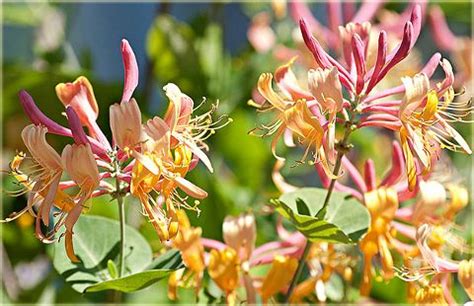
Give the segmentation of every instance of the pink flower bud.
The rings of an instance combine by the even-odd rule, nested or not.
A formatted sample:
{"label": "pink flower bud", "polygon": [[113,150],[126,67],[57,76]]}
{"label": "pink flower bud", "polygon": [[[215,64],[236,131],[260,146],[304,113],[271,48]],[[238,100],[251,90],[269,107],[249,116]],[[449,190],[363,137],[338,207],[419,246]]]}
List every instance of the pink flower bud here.
{"label": "pink flower bud", "polygon": [[124,85],[122,97],[121,102],[126,101],[128,102],[131,98],[134,91],[138,85],[139,77],[139,73],[138,66],[135,55],[129,43],[126,39],[122,39],[121,48],[124,70]]}

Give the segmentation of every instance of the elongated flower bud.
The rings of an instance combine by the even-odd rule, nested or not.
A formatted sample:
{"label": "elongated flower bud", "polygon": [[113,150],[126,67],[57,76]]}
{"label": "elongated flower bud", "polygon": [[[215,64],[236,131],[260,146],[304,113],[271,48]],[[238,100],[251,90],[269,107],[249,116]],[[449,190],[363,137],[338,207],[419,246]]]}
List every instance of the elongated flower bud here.
{"label": "elongated flower bud", "polygon": [[129,43],[126,39],[122,39],[121,46],[121,50],[124,69],[124,85],[122,97],[121,102],[128,102],[131,98],[134,91],[138,85],[139,77],[138,65],[136,59],[135,55]]}
{"label": "elongated flower bud", "polygon": [[68,121],[72,134],[74,140],[76,144],[85,144],[89,143],[87,136],[84,131],[81,125],[80,120],[76,113],[72,107],[68,106],[66,109],[66,113],[67,115]]}

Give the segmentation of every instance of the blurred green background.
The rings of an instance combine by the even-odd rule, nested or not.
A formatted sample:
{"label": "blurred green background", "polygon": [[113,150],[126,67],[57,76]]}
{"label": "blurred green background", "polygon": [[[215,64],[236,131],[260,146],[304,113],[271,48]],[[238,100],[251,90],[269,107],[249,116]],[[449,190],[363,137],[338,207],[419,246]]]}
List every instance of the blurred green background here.
{"label": "blurred green background", "polygon": [[[120,54],[120,39],[127,38],[136,53],[140,70],[140,85],[134,95],[146,117],[162,115],[168,104],[161,89],[168,82],[174,82],[198,104],[205,96],[210,103],[220,100],[219,113],[228,113],[234,122],[218,132],[210,141],[210,157],[216,170],[214,174],[209,174],[201,165],[189,174],[190,180],[207,190],[209,197],[201,202],[202,214],[198,217],[189,212],[193,225],[203,227],[203,236],[220,240],[222,221],[226,215],[249,211],[257,213],[258,244],[275,238],[275,215],[266,213],[265,204],[278,194],[271,180],[271,171],[274,162],[268,139],[262,139],[246,134],[260,122],[254,109],[246,105],[260,73],[273,72],[280,63],[269,53],[258,53],[248,44],[246,34],[252,16],[265,10],[272,14],[271,4],[231,3],[172,3],[120,4],[68,3],[54,4],[42,3],[28,4],[12,3],[3,5],[3,67],[2,122],[2,169],[7,169],[9,161],[16,151],[25,150],[20,137],[21,130],[28,122],[19,105],[16,92],[25,88],[35,99],[40,108],[50,117],[65,125],[63,107],[55,95],[54,87],[57,83],[72,81],[79,75],[86,75],[92,83],[100,109],[98,123],[109,137],[108,106],[120,100],[122,85],[122,64]],[[5,301],[28,303],[74,303],[105,302],[110,300],[110,294],[105,293],[83,296],[72,290],[53,269],[48,258],[48,247],[35,240],[32,219],[21,218],[19,222],[2,224],[3,290]],[[378,174],[382,175],[391,153],[381,149],[389,143],[388,135],[378,130],[366,129],[355,134],[353,140],[358,161],[371,157],[375,159]],[[470,35],[471,4],[467,3],[441,4],[455,33]],[[142,231],[156,252],[161,247],[152,227],[141,217],[137,200],[127,198],[127,222]],[[166,281],[162,281],[148,289],[126,296],[125,301],[133,303],[166,303]],[[291,168],[288,164],[283,171],[296,186],[317,186],[319,182],[311,166]],[[3,176],[2,196],[4,216],[21,209],[26,203],[25,197],[11,198],[4,191],[16,189],[10,178]],[[90,213],[117,219],[117,209],[105,195],[93,201]],[[292,46],[291,32],[296,25],[287,17],[272,24],[280,43]],[[457,154],[452,159],[468,186],[472,167],[471,158]],[[422,57],[427,59],[436,49],[425,25],[418,46],[423,46]],[[71,140],[58,137],[49,137],[49,142],[58,149]],[[319,3],[312,6],[316,17],[324,21],[325,15]],[[401,302],[400,297],[392,294],[377,297],[386,302]],[[193,301],[191,292],[181,294],[183,301]],[[470,126],[462,126],[462,135],[471,135]],[[404,4],[391,4],[387,7],[399,11]],[[288,160],[297,160],[299,153],[292,152]],[[394,282],[391,292],[403,285]],[[463,215],[466,222],[472,218],[470,213]]]}

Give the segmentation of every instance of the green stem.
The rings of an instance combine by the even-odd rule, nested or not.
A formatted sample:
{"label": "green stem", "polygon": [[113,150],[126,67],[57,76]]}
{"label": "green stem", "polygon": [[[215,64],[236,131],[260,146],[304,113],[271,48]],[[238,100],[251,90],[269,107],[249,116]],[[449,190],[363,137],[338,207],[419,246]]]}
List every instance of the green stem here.
{"label": "green stem", "polygon": [[122,196],[118,195],[117,200],[119,211],[120,233],[120,248],[119,267],[118,272],[120,277],[124,275],[124,260],[125,238],[125,211],[124,207],[125,207]]}
{"label": "green stem", "polygon": [[125,242],[125,226],[126,222],[125,217],[125,209],[123,197],[121,193],[120,181],[118,175],[120,172],[120,165],[117,159],[115,166],[115,172],[116,194],[116,198],[118,206],[119,215],[120,231],[120,248],[118,270],[119,277],[123,276],[124,274],[125,262],[124,258]]}
{"label": "green stem", "polygon": [[[352,131],[352,121],[346,122],[346,127],[343,139],[338,145],[335,165],[333,170],[333,174],[336,178],[332,178],[327,192],[323,206],[320,211],[324,211],[326,210],[333,192],[336,181],[339,174],[342,163],[342,159],[345,154],[349,148],[348,143],[348,138]],[[291,283],[284,300],[287,304],[293,292],[302,273],[305,263],[307,257],[313,243],[308,240],[307,239],[306,244],[301,257],[296,271],[292,279]]]}

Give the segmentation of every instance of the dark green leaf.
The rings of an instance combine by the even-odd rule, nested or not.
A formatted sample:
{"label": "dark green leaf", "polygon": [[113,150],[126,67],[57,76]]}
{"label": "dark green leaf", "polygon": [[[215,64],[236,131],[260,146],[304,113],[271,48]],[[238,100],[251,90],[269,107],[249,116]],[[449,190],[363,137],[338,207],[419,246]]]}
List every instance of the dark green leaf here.
{"label": "dark green leaf", "polygon": [[306,204],[302,199],[298,198],[296,200],[297,208],[297,212],[301,215],[303,215],[310,216],[310,212]]}

